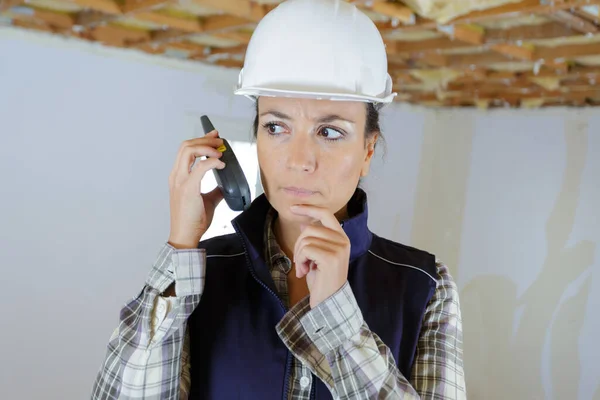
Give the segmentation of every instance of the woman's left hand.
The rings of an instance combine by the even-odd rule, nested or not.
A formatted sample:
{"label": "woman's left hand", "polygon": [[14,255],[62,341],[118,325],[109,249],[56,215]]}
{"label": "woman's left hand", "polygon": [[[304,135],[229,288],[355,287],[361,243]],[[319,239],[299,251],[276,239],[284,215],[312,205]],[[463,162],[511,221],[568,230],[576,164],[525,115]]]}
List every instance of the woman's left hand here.
{"label": "woman's left hand", "polygon": [[327,209],[315,206],[300,205],[291,207],[291,211],[295,214],[309,217],[316,221],[317,224],[305,225],[295,245],[294,254],[294,260],[296,267],[296,275],[299,279],[305,276],[310,294],[310,307],[314,308],[323,301],[338,291],[347,281],[350,252],[350,241],[334,215]]}

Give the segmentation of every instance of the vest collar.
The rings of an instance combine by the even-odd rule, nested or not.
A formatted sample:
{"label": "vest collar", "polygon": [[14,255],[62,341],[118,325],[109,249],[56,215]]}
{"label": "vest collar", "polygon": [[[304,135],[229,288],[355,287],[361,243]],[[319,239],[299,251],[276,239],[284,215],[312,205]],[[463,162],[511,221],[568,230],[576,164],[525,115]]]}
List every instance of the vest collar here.
{"label": "vest collar", "polygon": [[[249,252],[252,260],[259,258],[264,261],[264,228],[266,217],[271,205],[263,193],[253,201],[249,209],[243,212],[231,222],[238,233],[250,248],[245,249]],[[350,262],[363,254],[369,249],[372,239],[372,234],[368,228],[368,217],[367,194],[358,187],[348,204],[348,210],[349,218],[341,222],[342,227],[349,239],[351,244]]]}

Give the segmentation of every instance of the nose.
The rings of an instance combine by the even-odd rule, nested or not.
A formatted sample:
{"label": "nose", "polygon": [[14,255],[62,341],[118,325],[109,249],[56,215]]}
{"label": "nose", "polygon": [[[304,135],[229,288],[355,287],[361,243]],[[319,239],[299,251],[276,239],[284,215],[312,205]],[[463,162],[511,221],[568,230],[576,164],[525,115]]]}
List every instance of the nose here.
{"label": "nose", "polygon": [[318,147],[310,135],[306,133],[295,133],[292,137],[288,144],[288,154],[286,167],[290,170],[307,173],[312,173],[316,170],[318,153]]}

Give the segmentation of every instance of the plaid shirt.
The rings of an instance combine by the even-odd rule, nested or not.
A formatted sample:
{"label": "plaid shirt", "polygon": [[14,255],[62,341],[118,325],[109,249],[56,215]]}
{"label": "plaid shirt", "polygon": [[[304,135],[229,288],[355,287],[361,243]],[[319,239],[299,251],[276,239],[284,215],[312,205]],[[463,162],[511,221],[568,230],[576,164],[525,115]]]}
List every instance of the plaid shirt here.
{"label": "plaid shirt", "polygon": [[[462,360],[462,330],[457,288],[445,265],[437,263],[438,282],[437,288],[426,310],[418,343],[410,382],[401,374],[389,349],[376,334],[370,331],[364,319],[348,282],[336,293],[311,310],[307,296],[288,311],[276,327],[278,335],[294,356],[288,398],[295,400],[309,399],[312,386],[312,373],[324,382],[336,399],[466,399],[466,393]],[[199,302],[204,285],[204,276],[207,256],[203,249],[177,250],[166,244],[160,253],[142,291],[122,308],[119,325],[110,338],[106,357],[93,386],[92,399],[187,399],[190,387],[189,336],[185,323]],[[291,262],[280,249],[272,230],[275,213],[271,210],[265,222],[265,253],[279,296],[288,304],[287,274],[291,269]],[[159,295],[176,281],[177,297],[164,298]]]}

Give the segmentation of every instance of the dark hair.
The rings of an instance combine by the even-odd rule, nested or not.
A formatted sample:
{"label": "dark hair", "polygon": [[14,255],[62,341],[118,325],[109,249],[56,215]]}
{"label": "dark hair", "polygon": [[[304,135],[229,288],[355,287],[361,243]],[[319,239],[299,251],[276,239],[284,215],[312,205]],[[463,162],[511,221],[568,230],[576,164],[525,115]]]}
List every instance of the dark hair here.
{"label": "dark hair", "polygon": [[[378,142],[381,141],[385,142],[382,132],[381,133],[379,118],[380,120],[380,113],[378,108],[372,103],[366,103],[366,112],[365,135],[365,146],[367,140],[377,133],[379,133]],[[253,135],[256,140],[258,131],[259,115],[258,104],[258,100],[255,103],[255,117],[253,125]]]}

